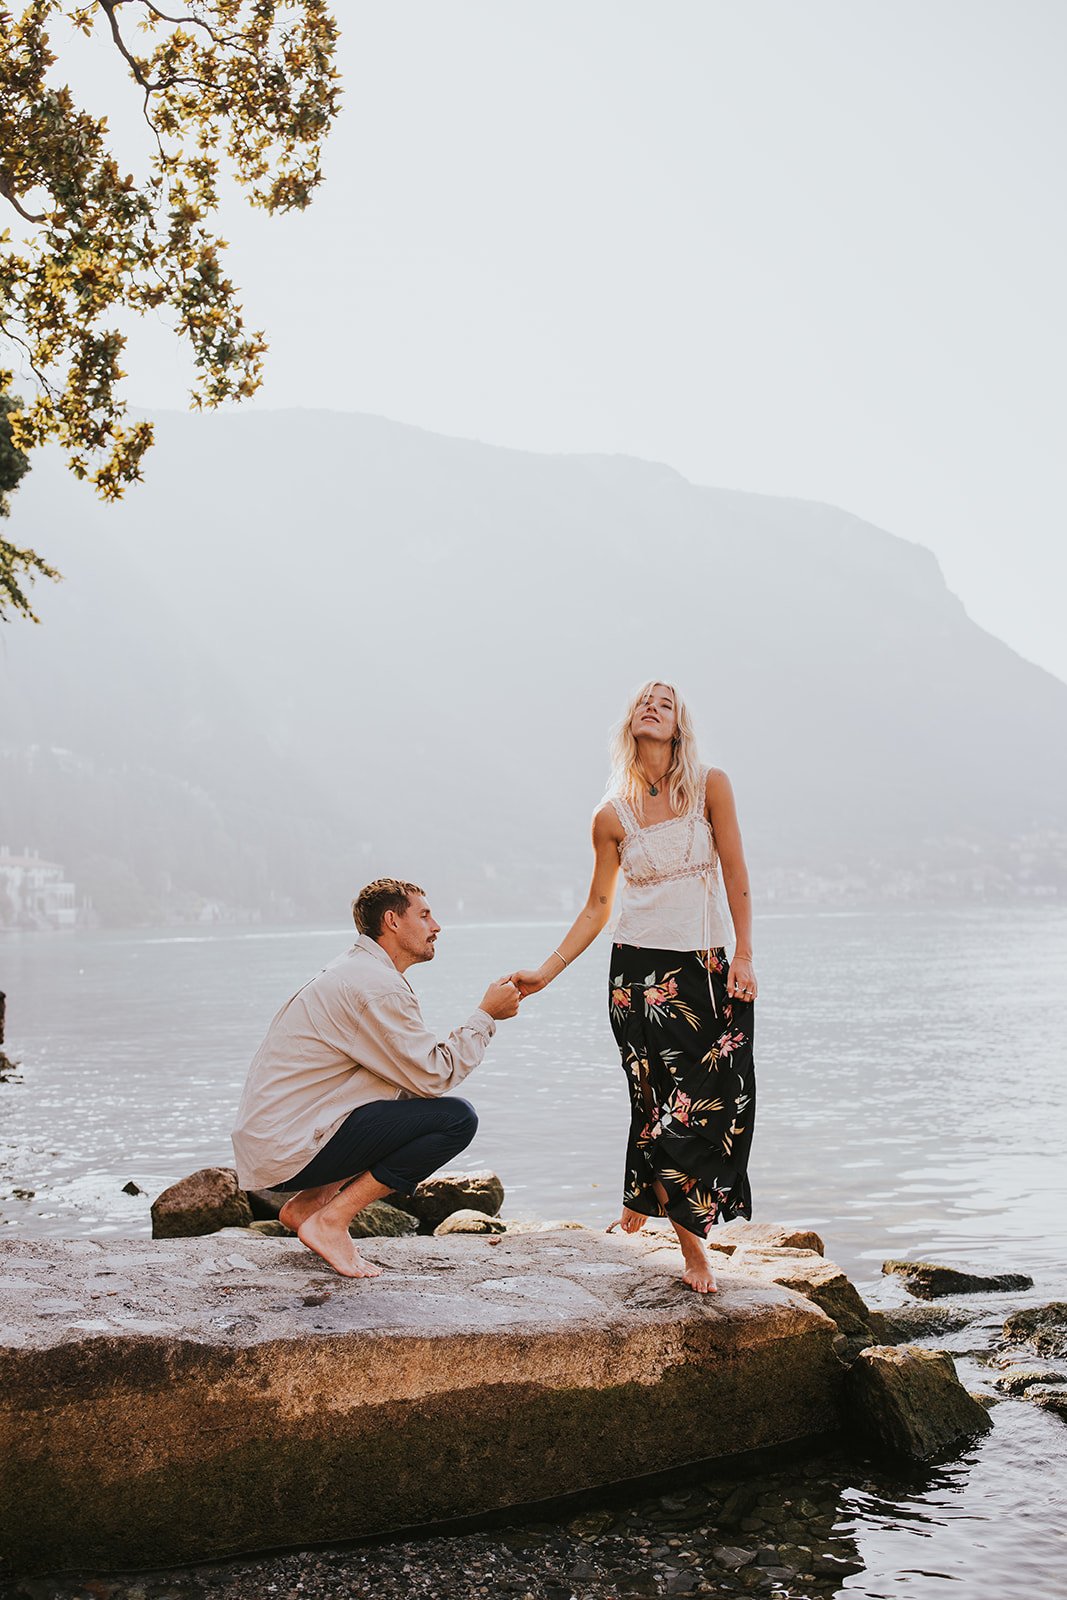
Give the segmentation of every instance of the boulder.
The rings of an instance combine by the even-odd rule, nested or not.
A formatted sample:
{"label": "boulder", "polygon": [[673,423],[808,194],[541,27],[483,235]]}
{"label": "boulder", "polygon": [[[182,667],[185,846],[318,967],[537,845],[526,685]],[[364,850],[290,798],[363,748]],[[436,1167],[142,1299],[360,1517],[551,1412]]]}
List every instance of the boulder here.
{"label": "boulder", "polygon": [[869,1311],[861,1296],[841,1269],[813,1250],[759,1245],[737,1245],[729,1263],[736,1272],[748,1273],[789,1288],[811,1300],[836,1322],[840,1333],[849,1337],[856,1335],[870,1337]]}
{"label": "boulder", "polygon": [[278,1220],[257,1219],[252,1221],[247,1230],[258,1235],[268,1237],[294,1237],[294,1233]]}
{"label": "boulder", "polygon": [[391,1203],[418,1219],[419,1233],[430,1234],[452,1213],[462,1209],[478,1211],[494,1217],[500,1210],[504,1199],[504,1188],[498,1176],[488,1169],[469,1173],[450,1172],[437,1174],[421,1183],[410,1196],[394,1195]]}
{"label": "boulder", "polygon": [[199,1170],[162,1192],[151,1205],[152,1235],[155,1239],[190,1237],[212,1234],[227,1226],[246,1227],[254,1220],[248,1200],[238,1185],[235,1170],[223,1167],[210,1167]]}
{"label": "boulder", "polygon": [[254,1220],[259,1221],[267,1221],[276,1220],[282,1207],[298,1190],[287,1190],[254,1189],[245,1191]]}
{"label": "boulder", "polygon": [[991,1275],[929,1262],[890,1259],[882,1263],[882,1274],[901,1276],[909,1293],[927,1300],[960,1293],[1024,1290],[1032,1287],[1034,1280],[1025,1274],[1013,1273]]}
{"label": "boulder", "polygon": [[808,1250],[820,1255],[825,1254],[822,1237],[812,1230],[736,1219],[714,1229],[707,1242],[711,1247],[731,1254],[739,1245],[778,1247]]}
{"label": "boulder", "polygon": [[880,1344],[898,1344],[938,1337],[958,1331],[985,1314],[981,1309],[951,1305],[906,1304],[901,1306],[872,1310],[870,1314],[871,1331]]}
{"label": "boulder", "polygon": [[1013,1365],[995,1379],[995,1388],[1014,1396],[1024,1394],[1035,1385],[1053,1385],[1067,1383],[1067,1375],[1039,1367],[1019,1365]]}
{"label": "boulder", "polygon": [[294,1240],[242,1234],[176,1239],[0,1239],[0,1280],[17,1282],[0,1327],[0,1459],[5,1469],[0,1561],[4,1574],[154,1570],[263,1550],[356,1539],[493,1512],[792,1441],[821,1438],[842,1424],[844,1373],[831,1348],[836,1327],[814,1304],[791,1291],[723,1270],[720,1295],[694,1296],[680,1283],[677,1253],[651,1253],[637,1240],[577,1230],[515,1237],[381,1239],[364,1247],[384,1274],[373,1280],[343,1280]]}
{"label": "boulder", "polygon": [[950,1354],[910,1346],[874,1346],[862,1351],[846,1376],[846,1390],[853,1426],[866,1438],[920,1462],[942,1456],[990,1429],[991,1423],[986,1411],[960,1383]]}
{"label": "boulder", "polygon": [[499,1218],[487,1215],[483,1212],[471,1209],[465,1209],[451,1213],[434,1231],[436,1236],[446,1236],[452,1234],[497,1234],[506,1232],[506,1225]]}
{"label": "boulder", "polygon": [[1053,1302],[1037,1307],[1029,1307],[1012,1314],[1004,1322],[1003,1337],[1009,1343],[1028,1343],[1040,1354],[1059,1359],[1067,1358],[1067,1303]]}
{"label": "boulder", "polygon": [[991,1409],[995,1406],[1002,1403],[1004,1396],[989,1390],[970,1389],[966,1391],[973,1400],[987,1410]]}
{"label": "boulder", "polygon": [[1050,1385],[1046,1386],[1042,1385],[1031,1388],[1026,1392],[1026,1398],[1044,1409],[1050,1410],[1067,1420],[1067,1390]]}
{"label": "boulder", "polygon": [[379,1200],[370,1203],[354,1218],[349,1227],[350,1236],[358,1239],[412,1235],[417,1231],[418,1224],[411,1215],[397,1206],[383,1200]]}

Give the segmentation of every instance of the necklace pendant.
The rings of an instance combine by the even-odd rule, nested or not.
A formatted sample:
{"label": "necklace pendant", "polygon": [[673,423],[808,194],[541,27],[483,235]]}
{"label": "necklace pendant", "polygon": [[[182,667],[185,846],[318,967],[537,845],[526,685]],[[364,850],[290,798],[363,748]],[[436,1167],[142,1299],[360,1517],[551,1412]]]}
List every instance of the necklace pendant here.
{"label": "necklace pendant", "polygon": [[659,792],[658,784],[653,783],[649,789],[650,796],[657,796]]}

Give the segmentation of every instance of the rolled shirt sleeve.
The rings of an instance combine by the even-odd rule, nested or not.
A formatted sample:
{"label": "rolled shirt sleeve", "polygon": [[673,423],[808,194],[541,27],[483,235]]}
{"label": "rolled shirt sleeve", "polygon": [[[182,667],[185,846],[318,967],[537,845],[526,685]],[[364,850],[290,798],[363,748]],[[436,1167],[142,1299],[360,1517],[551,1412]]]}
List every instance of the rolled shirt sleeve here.
{"label": "rolled shirt sleeve", "polygon": [[373,994],[363,1007],[358,1050],[359,1063],[411,1095],[426,1098],[439,1096],[458,1086],[481,1061],[497,1025],[480,1007],[442,1042],[425,1026],[414,991],[407,989]]}

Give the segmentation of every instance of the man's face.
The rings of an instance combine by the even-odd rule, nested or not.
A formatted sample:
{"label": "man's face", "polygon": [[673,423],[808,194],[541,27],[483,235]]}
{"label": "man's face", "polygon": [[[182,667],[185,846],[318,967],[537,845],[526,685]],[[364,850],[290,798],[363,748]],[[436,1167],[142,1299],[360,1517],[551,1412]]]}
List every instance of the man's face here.
{"label": "man's face", "polygon": [[398,943],[403,951],[413,963],[432,960],[435,953],[435,942],[440,929],[424,896],[416,895],[411,898],[405,911],[396,915],[394,931]]}

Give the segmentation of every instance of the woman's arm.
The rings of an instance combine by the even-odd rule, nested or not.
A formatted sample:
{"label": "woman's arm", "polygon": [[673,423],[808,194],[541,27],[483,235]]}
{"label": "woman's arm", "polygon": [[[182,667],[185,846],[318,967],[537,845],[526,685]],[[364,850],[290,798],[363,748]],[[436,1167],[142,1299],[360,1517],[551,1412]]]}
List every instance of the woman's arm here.
{"label": "woman's arm", "polygon": [[559,945],[538,968],[512,973],[512,980],[524,996],[540,991],[563,971],[565,967],[585,951],[606,926],[610,919],[619,869],[618,847],[623,837],[623,831],[613,806],[606,804],[595,813],[592,830],[594,867],[586,903]]}
{"label": "woman's arm", "polygon": [[735,933],[735,949],[727,981],[727,994],[751,1000],[756,997],[757,987],[753,963],[751,890],[732,787],[726,773],[718,769],[710,769],[707,780],[706,797],[708,818],[712,828],[721,866],[724,885]]}

